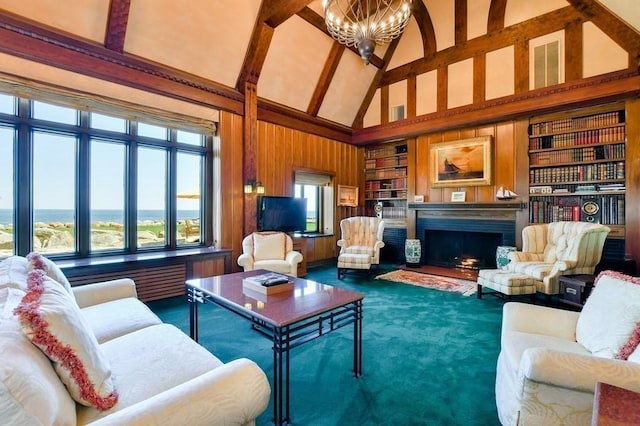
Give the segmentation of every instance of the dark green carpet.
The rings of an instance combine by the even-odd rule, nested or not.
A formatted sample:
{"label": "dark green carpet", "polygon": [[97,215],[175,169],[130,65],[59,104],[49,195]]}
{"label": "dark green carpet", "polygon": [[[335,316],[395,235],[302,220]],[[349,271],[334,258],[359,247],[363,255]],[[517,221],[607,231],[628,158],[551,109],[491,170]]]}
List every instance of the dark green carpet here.
{"label": "dark green carpet", "polygon": [[[364,275],[350,274],[341,281],[337,279],[335,267],[311,268],[306,278],[332,285],[341,286],[364,293],[363,346],[363,377],[355,379],[352,373],[353,327],[346,327],[293,350],[291,354],[291,421],[295,425],[498,425],[494,393],[496,362],[499,350],[502,300],[492,297],[481,299],[380,280],[368,279]],[[272,353],[269,341],[251,330],[247,321],[209,303],[200,308],[200,343],[225,362],[241,357],[252,359],[272,378]],[[150,307],[166,322],[171,323],[188,333],[188,305],[184,297],[151,302]],[[258,418],[258,425],[270,424],[272,406]]]}

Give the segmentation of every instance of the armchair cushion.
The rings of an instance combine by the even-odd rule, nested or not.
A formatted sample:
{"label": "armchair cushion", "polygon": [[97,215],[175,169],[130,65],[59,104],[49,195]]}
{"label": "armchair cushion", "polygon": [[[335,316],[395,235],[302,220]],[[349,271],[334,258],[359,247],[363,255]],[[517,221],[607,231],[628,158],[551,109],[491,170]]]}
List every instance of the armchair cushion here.
{"label": "armchair cushion", "polygon": [[252,233],[253,245],[253,253],[254,261],[267,260],[284,260],[286,255],[286,234],[278,232],[265,232],[261,233]]}
{"label": "armchair cushion", "polygon": [[[596,356],[611,358],[616,357],[629,340],[640,321],[640,278],[635,278],[610,271],[604,271],[597,278],[591,296],[587,299],[579,318],[576,329],[576,340]],[[635,348],[628,347],[625,359]]]}

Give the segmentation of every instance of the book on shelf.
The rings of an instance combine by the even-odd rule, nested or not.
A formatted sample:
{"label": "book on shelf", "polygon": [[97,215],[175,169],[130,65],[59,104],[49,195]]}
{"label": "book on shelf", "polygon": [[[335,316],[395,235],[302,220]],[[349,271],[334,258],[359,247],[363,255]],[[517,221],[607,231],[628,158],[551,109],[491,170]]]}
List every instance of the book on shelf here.
{"label": "book on shelf", "polygon": [[292,290],[295,285],[289,276],[282,274],[270,272],[268,273],[243,278],[243,288],[265,295],[270,295],[284,292]]}

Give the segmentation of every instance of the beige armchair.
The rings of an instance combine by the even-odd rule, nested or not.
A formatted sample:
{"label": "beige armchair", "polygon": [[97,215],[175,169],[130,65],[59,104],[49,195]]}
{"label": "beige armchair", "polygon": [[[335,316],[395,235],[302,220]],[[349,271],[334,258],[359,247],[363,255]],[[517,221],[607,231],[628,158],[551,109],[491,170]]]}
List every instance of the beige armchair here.
{"label": "beige armchair", "polygon": [[383,236],[385,223],[381,218],[375,217],[363,217],[352,217],[343,219],[340,223],[341,233],[341,239],[337,241],[340,251],[338,259],[338,278],[341,278],[345,269],[363,269],[370,270],[371,265],[379,266],[380,260],[380,249],[384,247]]}
{"label": "beige armchair", "polygon": [[290,236],[282,232],[254,232],[244,238],[242,243],[243,249],[243,254],[238,257],[237,262],[245,271],[250,271],[256,269],[263,269],[296,277],[297,275],[298,264],[304,259],[301,253],[293,250],[293,242]]}
{"label": "beige armchair", "polygon": [[529,225],[522,230],[523,246],[522,251],[516,251],[509,253],[510,263],[506,266],[507,271],[529,276],[535,279],[536,291],[549,295],[559,294],[559,277],[563,275],[593,274],[601,258],[603,247],[610,228],[604,225],[585,222],[560,221],[547,224]]}

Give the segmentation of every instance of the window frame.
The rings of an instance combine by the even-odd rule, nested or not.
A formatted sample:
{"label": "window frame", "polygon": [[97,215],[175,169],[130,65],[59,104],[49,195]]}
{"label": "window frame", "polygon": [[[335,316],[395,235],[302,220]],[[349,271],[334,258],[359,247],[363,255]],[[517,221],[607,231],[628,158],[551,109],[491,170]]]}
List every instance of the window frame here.
{"label": "window frame", "polygon": [[[13,150],[14,182],[13,254],[24,256],[34,249],[34,227],[32,190],[33,186],[33,151],[32,136],[35,131],[70,135],[76,139],[75,174],[75,246],[71,252],[59,253],[46,253],[49,258],[79,258],[194,248],[213,245],[213,228],[219,214],[214,214],[213,190],[205,190],[213,187],[215,173],[214,162],[215,122],[209,127],[194,125],[187,120],[182,128],[173,117],[163,122],[163,117],[150,114],[146,116],[137,111],[128,112],[124,109],[114,112],[113,106],[105,105],[104,110],[94,106],[90,108],[49,99],[44,94],[41,99],[34,96],[27,98],[1,91],[15,98],[16,109],[15,114],[0,113],[0,124],[14,129],[15,134]],[[125,148],[125,216],[123,228],[125,242],[123,248],[91,250],[91,183],[91,144],[93,140],[100,142],[107,141],[122,144]],[[165,183],[165,243],[160,246],[145,248],[137,247],[136,229],[137,225],[137,167],[136,162],[138,145],[165,150],[167,161],[167,178]],[[201,156],[203,166],[200,175],[200,188],[201,197],[199,207],[201,216],[200,237],[197,242],[183,243],[178,241],[177,201],[177,163],[178,151]],[[74,125],[32,118],[34,101],[76,109],[78,116],[78,124]],[[91,128],[89,115],[93,112],[126,120],[126,130],[122,132]],[[139,122],[167,127],[167,138],[163,140],[138,136],[136,127]],[[202,134],[202,145],[178,142],[178,130]]]}

